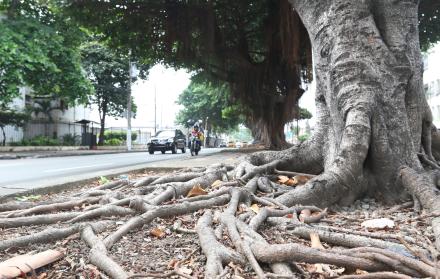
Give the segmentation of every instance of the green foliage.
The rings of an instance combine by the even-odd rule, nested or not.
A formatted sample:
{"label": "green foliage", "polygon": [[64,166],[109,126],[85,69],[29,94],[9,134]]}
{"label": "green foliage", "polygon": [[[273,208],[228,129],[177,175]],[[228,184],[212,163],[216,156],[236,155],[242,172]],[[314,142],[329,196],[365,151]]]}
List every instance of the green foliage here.
{"label": "green foliage", "polygon": [[301,108],[300,106],[300,115],[299,119],[311,119],[313,117],[312,113],[307,110],[306,108]]}
{"label": "green foliage", "polygon": [[104,176],[100,176],[99,183],[101,185],[103,185],[109,182],[110,182],[110,180]]}
{"label": "green foliage", "polygon": [[176,122],[185,126],[189,120],[201,119],[205,121],[208,116],[208,129],[216,133],[220,133],[237,128],[238,124],[243,122],[239,107],[231,103],[230,98],[230,90],[228,84],[215,84],[208,82],[195,82],[193,81],[185,91],[180,94],[177,103],[185,107],[179,111],[176,117]]}
{"label": "green foliage", "polygon": [[137,2],[125,1],[75,1],[59,0],[70,14],[88,27],[102,34],[113,48],[131,49],[136,57],[155,63],[159,62],[175,67],[181,67],[201,73],[211,82],[227,83],[234,101],[238,101],[248,114],[255,118],[264,118],[267,124],[272,121],[285,122],[292,119],[295,114],[295,105],[301,94],[301,78],[311,79],[311,49],[306,30],[287,0],[265,0],[261,1],[245,0],[226,2],[222,0],[204,1],[195,0],[179,1],[155,0]]}
{"label": "green foliage", "polygon": [[74,146],[79,145],[80,141],[80,136],[71,134],[66,134],[61,137],[61,141],[63,146]]}
{"label": "green foliage", "polygon": [[41,197],[41,195],[30,195],[26,196],[20,196],[15,198],[16,200],[21,202],[32,201],[36,201],[40,199]]}
{"label": "green foliage", "polygon": [[35,137],[31,139],[24,139],[19,142],[10,143],[11,146],[60,146],[62,145],[60,141],[60,140],[40,135]]}
{"label": "green foliage", "polygon": [[44,136],[37,136],[29,140],[29,145],[32,146],[60,146],[61,144],[59,140]]}
{"label": "green foliage", "polygon": [[0,127],[4,127],[9,125],[12,126],[19,127],[23,127],[30,117],[28,113],[9,109],[3,108],[0,107]]}
{"label": "green foliage", "polygon": [[117,138],[113,138],[109,139],[106,139],[104,143],[105,145],[116,146],[120,146],[124,143],[123,142],[121,139]]}
{"label": "green foliage", "polygon": [[6,138],[4,129],[6,126],[23,127],[25,124],[29,119],[29,113],[25,112],[22,112],[9,109],[4,106],[0,105],[0,128],[2,132],[3,141],[2,139],[2,145],[5,146],[6,142]]}
{"label": "green foliage", "polygon": [[[105,131],[104,136],[104,138],[106,142],[113,139],[117,139],[121,141],[121,142],[126,141],[127,133],[126,131]],[[136,132],[132,132],[131,137],[132,141],[135,141],[137,138],[137,134]]]}
{"label": "green foliage", "polygon": [[301,142],[303,142],[307,140],[310,136],[311,135],[305,134],[298,136],[298,140]]}
{"label": "green foliage", "polygon": [[0,19],[1,23],[0,34],[0,67],[1,71],[0,80],[0,104],[9,104],[13,98],[18,97],[19,87],[26,85],[31,87],[34,95],[54,95],[65,98],[69,103],[86,102],[87,96],[92,90],[90,84],[85,77],[81,68],[81,62],[78,47],[82,37],[78,27],[66,18],[56,13],[46,2],[34,0],[20,1],[15,1],[13,6],[10,1],[5,0],[0,6],[0,14],[3,10],[4,19]]}
{"label": "green foliage", "polygon": [[230,138],[234,139],[236,141],[245,142],[249,142],[252,140],[252,136],[251,132],[248,128],[242,127],[240,127],[234,131],[230,134]]}
{"label": "green foliage", "polygon": [[421,49],[424,51],[428,50],[433,44],[440,41],[440,1],[436,0],[421,0],[419,6],[419,34]]}

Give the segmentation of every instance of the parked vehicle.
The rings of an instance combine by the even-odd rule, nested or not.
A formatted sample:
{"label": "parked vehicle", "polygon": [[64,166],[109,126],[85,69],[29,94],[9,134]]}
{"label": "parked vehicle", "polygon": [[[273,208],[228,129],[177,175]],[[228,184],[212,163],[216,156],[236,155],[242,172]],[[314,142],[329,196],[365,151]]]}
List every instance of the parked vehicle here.
{"label": "parked vehicle", "polygon": [[235,147],[237,148],[241,148],[242,147],[242,143],[240,142],[236,142]]}
{"label": "parked vehicle", "polygon": [[227,147],[227,143],[223,141],[223,142],[220,143],[219,147]]}
{"label": "parked vehicle", "polygon": [[191,136],[191,138],[190,151],[192,156],[197,155],[201,149],[201,142],[200,138],[199,138],[195,136]]}
{"label": "parked vehicle", "polygon": [[175,130],[163,130],[158,132],[155,136],[151,138],[147,144],[148,150],[150,154],[154,154],[155,151],[161,151],[163,155],[166,151],[170,151],[174,154],[176,154],[179,148],[184,154],[186,151],[186,138],[182,131],[177,129]]}

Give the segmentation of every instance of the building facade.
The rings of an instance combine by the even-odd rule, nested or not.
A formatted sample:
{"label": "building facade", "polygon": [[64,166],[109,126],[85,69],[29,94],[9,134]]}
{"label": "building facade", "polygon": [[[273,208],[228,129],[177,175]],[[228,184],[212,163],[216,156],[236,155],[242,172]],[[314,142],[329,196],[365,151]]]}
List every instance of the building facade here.
{"label": "building facade", "polygon": [[434,125],[438,128],[440,128],[440,43],[429,50],[424,56],[424,87],[427,100],[432,112]]}

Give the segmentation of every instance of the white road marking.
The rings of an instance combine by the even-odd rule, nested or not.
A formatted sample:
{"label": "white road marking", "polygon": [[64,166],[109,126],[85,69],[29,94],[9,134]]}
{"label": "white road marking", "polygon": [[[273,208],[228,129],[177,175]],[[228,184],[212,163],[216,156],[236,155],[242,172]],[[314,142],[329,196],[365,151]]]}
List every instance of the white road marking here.
{"label": "white road marking", "polygon": [[79,169],[84,168],[89,168],[103,166],[109,165],[113,165],[113,163],[107,163],[103,164],[99,164],[83,166],[67,168],[57,169],[53,169],[42,171],[48,173],[55,172],[59,172],[69,170]]}

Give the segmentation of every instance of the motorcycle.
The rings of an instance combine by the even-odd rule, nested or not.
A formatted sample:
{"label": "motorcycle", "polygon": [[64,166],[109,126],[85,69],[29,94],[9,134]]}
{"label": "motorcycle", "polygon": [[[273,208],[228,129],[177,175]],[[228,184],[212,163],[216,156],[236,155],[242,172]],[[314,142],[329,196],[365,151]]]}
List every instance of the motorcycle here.
{"label": "motorcycle", "polygon": [[190,150],[191,156],[198,155],[198,154],[201,149],[201,141],[198,137],[194,136],[192,136],[191,139]]}

